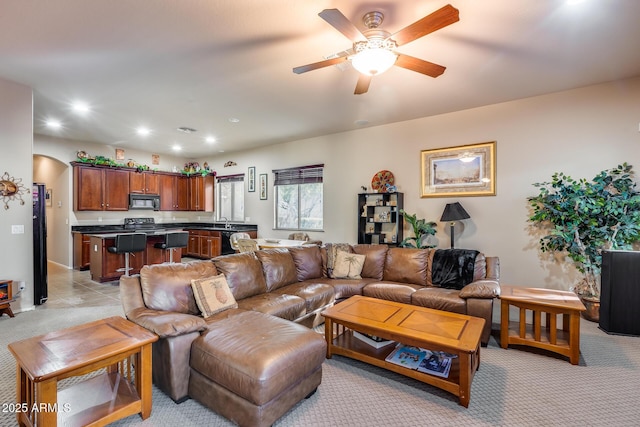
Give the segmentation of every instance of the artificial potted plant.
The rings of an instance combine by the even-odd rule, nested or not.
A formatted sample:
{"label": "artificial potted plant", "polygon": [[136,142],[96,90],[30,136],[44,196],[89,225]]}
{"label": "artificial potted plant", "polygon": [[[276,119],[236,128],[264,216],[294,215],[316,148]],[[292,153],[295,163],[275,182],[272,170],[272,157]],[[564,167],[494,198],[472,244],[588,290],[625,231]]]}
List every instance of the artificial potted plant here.
{"label": "artificial potted plant", "polygon": [[640,194],[633,179],[634,172],[631,165],[625,163],[614,168],[602,171],[590,181],[583,179],[576,180],[562,173],[554,173],[550,182],[532,184],[539,189],[538,195],[527,198],[534,212],[529,219],[533,224],[548,233],[540,239],[540,248],[542,252],[566,253],[583,277],[581,281],[571,289],[580,297],[587,308],[585,315],[589,320],[599,321],[600,279],[603,249],[631,249],[634,242],[640,240]]}
{"label": "artificial potted plant", "polygon": [[428,222],[424,219],[418,219],[416,214],[409,214],[401,208],[399,213],[402,214],[405,220],[412,226],[414,237],[407,237],[398,245],[402,247],[419,248],[423,248],[434,247],[434,245],[423,242],[423,237],[437,234],[436,233],[436,222]]}

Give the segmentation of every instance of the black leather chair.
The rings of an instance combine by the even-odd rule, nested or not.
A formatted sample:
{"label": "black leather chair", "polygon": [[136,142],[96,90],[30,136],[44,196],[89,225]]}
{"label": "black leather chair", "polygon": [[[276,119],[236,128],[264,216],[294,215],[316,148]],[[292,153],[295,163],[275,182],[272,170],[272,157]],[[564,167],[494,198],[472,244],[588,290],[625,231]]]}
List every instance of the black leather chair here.
{"label": "black leather chair", "polygon": [[174,249],[187,247],[189,236],[189,232],[171,232],[166,234],[163,242],[156,243],[153,247],[161,249],[169,250],[170,263],[174,263],[173,258]]}
{"label": "black leather chair", "polygon": [[140,252],[144,251],[146,247],[146,234],[142,233],[129,233],[125,234],[118,234],[115,238],[115,246],[108,247],[108,251],[112,253],[125,255],[125,267],[117,270],[118,271],[124,271],[124,276],[129,276],[129,271],[133,268],[130,268],[129,258],[131,253]]}

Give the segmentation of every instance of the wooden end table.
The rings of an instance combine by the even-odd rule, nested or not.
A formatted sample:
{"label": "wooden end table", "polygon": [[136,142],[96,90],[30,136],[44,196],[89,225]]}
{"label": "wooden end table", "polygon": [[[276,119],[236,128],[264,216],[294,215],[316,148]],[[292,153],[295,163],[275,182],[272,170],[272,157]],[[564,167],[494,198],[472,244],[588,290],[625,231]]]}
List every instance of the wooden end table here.
{"label": "wooden end table", "polygon": [[[158,338],[155,334],[121,317],[112,317],[12,343],[8,346],[17,361],[16,413],[18,424],[22,426],[88,425],[101,426],[139,412],[143,419],[149,418],[152,405],[151,346]],[[84,381],[59,391],[57,387],[59,381],[66,378],[84,375],[106,367],[104,372]]]}
{"label": "wooden end table", "polygon": [[[484,319],[390,301],[360,296],[353,296],[345,301],[335,305],[321,313],[325,318],[325,335],[327,343],[327,358],[331,358],[334,353],[368,363],[415,379],[434,386],[458,396],[460,405],[469,407],[471,382],[480,363],[480,339],[485,321]],[[393,345],[377,349],[352,336],[354,330],[413,346],[425,348],[434,351],[444,351],[458,356],[452,362],[451,369],[447,378],[438,377],[389,362],[384,359],[395,349]],[[338,332],[334,339],[334,323]]]}
{"label": "wooden end table", "polygon": [[[580,317],[580,313],[586,309],[575,293],[571,292],[538,288],[528,288],[505,285],[501,285],[501,347],[506,349],[511,344],[535,347],[553,352],[569,357],[570,362],[575,365],[579,363]],[[509,309],[511,305],[519,308],[519,322],[509,322]],[[562,328],[558,329],[557,315],[562,315]],[[527,323],[527,310],[532,311],[531,322]],[[542,328],[542,313],[545,313],[546,326]]]}

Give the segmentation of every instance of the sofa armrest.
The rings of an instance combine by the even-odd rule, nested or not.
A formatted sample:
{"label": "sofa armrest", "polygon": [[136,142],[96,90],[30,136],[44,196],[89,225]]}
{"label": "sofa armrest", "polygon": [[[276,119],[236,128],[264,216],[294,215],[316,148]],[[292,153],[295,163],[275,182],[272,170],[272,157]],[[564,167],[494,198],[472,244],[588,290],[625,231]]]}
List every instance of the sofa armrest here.
{"label": "sofa armrest", "polygon": [[204,318],[193,315],[173,312],[161,311],[153,310],[145,308],[136,308],[125,314],[129,320],[147,329],[156,334],[161,338],[177,336],[195,332],[203,331],[207,327]]}
{"label": "sofa armrest", "polygon": [[498,280],[490,280],[484,279],[475,281],[465,286],[460,290],[459,297],[464,299],[471,298],[490,299],[498,297],[500,294],[500,286]]}

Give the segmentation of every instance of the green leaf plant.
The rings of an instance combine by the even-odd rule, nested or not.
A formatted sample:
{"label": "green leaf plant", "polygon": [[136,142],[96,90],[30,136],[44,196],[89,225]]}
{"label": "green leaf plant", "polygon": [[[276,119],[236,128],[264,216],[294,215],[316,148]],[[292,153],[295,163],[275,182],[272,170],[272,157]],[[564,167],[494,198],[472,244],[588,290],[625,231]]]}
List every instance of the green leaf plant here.
{"label": "green leaf plant", "polygon": [[436,235],[436,222],[428,222],[424,219],[417,219],[417,214],[409,214],[401,208],[399,213],[402,214],[404,218],[412,227],[414,237],[410,237],[403,239],[399,246],[403,247],[418,248],[424,248],[433,247],[436,245],[424,245],[423,247],[422,237],[426,235]]}
{"label": "green leaf plant", "polygon": [[600,299],[600,279],[602,263],[602,250],[614,249],[621,250],[631,250],[634,242],[640,240],[640,194],[633,179],[634,173],[631,165],[624,163],[614,168],[602,171],[590,181],[583,179],[575,179],[562,173],[554,173],[550,182],[532,184],[539,189],[538,195],[527,198],[534,212],[529,219],[532,224],[548,233],[540,239],[540,251],[545,252],[565,253],[573,262],[578,271],[583,274],[583,280],[572,289],[578,295],[595,299]]}

